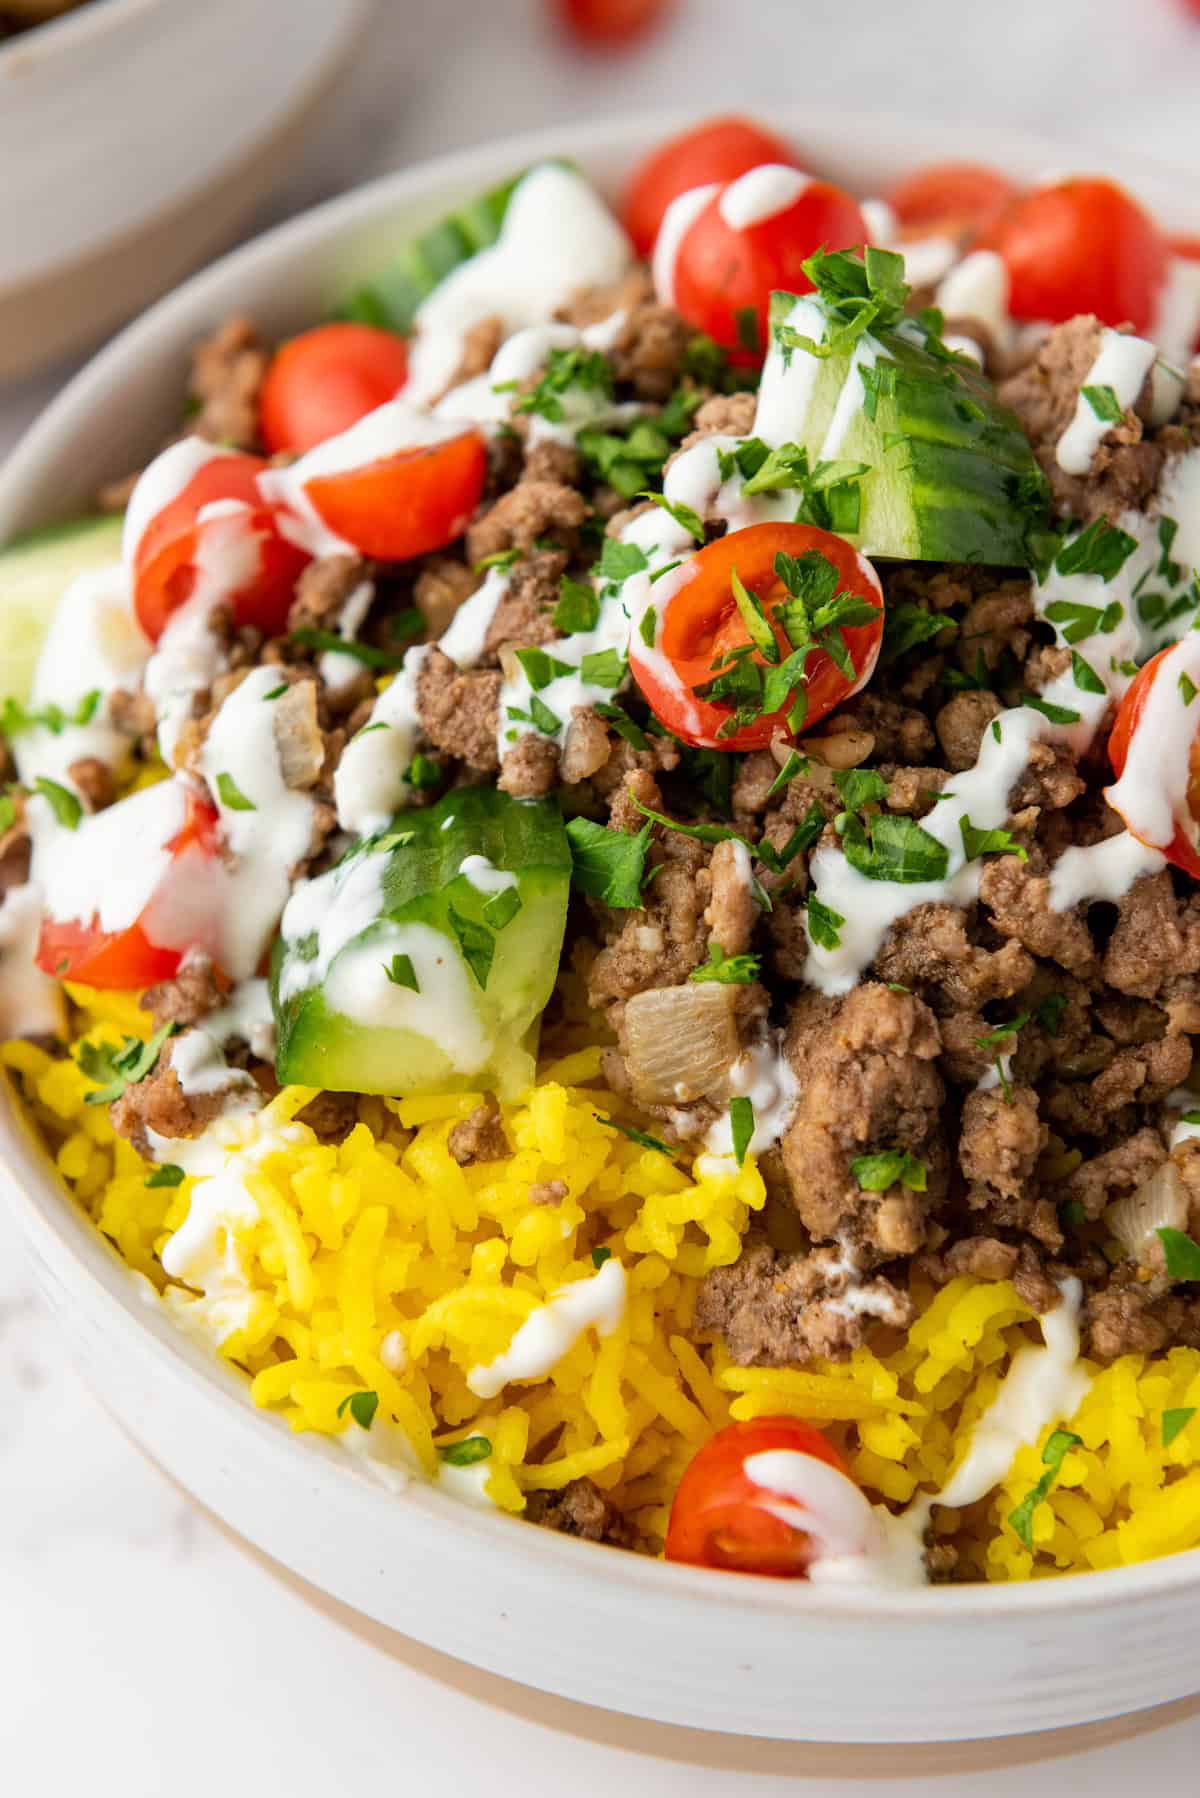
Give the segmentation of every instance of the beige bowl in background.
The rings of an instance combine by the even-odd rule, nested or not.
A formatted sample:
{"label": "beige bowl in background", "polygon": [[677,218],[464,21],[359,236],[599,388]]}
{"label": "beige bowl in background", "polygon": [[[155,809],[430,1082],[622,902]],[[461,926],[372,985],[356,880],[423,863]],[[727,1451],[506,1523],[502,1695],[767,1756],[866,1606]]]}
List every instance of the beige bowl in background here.
{"label": "beige bowl in background", "polygon": [[368,13],[370,0],[91,0],[91,4],[0,46],[0,181],[4,198],[0,242],[0,380],[25,376],[102,336],[226,245],[281,172],[353,48]]}

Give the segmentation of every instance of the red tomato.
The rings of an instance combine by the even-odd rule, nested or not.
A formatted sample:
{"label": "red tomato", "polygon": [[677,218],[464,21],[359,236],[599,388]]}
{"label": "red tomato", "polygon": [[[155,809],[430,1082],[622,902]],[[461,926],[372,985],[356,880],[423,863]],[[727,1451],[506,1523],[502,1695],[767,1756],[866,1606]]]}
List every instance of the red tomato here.
{"label": "red tomato", "polygon": [[[1133,737],[1143,713],[1151,689],[1163,668],[1164,661],[1173,646],[1169,646],[1153,657],[1139,670],[1121,701],[1108,742],[1109,759],[1118,781],[1123,774]],[[1182,823],[1177,826],[1171,843],[1151,845],[1162,849],[1168,861],[1195,879],[1200,879],[1200,856],[1195,845],[1196,830],[1189,835]],[[1200,825],[1200,731],[1190,745],[1187,805],[1193,819]],[[1113,789],[1108,788],[1106,795],[1111,801]],[[1138,835],[1130,826],[1131,834]]]}
{"label": "red tomato", "polygon": [[1010,311],[1016,319],[1061,322],[1079,313],[1093,313],[1110,327],[1129,321],[1139,333],[1150,329],[1169,262],[1169,246],[1153,221],[1128,193],[1109,179],[1079,177],[1034,190],[1015,201],[996,224],[981,237],[979,246],[996,250],[1007,264],[1011,285]]}
{"label": "red tomato", "polygon": [[922,169],[902,180],[886,197],[900,224],[909,235],[935,235],[956,238],[971,236],[992,227],[1018,192],[1005,176],[985,166],[969,163],[945,163]]}
{"label": "red tomato", "polygon": [[1173,255],[1182,259],[1192,261],[1200,261],[1200,237],[1183,235],[1172,235],[1167,239],[1169,248]]}
{"label": "red tomato", "polygon": [[[43,919],[35,961],[48,974],[99,988],[139,991],[174,976],[191,945],[164,947],[152,940],[144,921],[153,901],[130,927],[116,932],[103,931],[96,916],[91,921]],[[166,846],[174,858],[166,879],[190,881],[218,856],[219,814],[209,802],[189,789],[186,795],[183,827]]]}
{"label": "red tomato", "polygon": [[[145,633],[156,642],[171,616],[191,595],[199,578],[204,547],[225,539],[248,548],[252,542],[256,552],[253,570],[246,582],[228,595],[238,624],[253,626],[272,636],[284,628],[296,580],[310,557],[281,534],[274,514],[259,492],[256,478],[268,465],[260,458],[235,452],[206,462],[172,501],[151,519],[137,547],[134,560],[134,608]],[[243,513],[201,521],[198,515],[204,507],[225,501],[240,502],[246,509]]]}
{"label": "red tomato", "polygon": [[407,379],[408,352],[403,340],[390,332],[359,323],[330,323],[301,334],[283,345],[271,359],[259,398],[259,418],[261,439],[272,453],[290,451],[300,454],[347,429],[368,413],[394,397]]}
{"label": "red tomato", "polygon": [[672,139],[653,152],[636,169],[625,194],[621,216],[639,255],[649,257],[668,206],[683,192],[711,183],[726,184],[757,166],[768,163],[793,164],[795,159],[790,149],[781,139],[738,115],[712,119]]}
{"label": "red tomato", "polygon": [[674,305],[689,323],[724,346],[735,364],[752,365],[761,361],[768,342],[770,293],[777,289],[798,293],[812,290],[801,264],[818,249],[839,250],[860,246],[868,240],[868,229],[855,199],[828,183],[798,175],[799,191],[776,210],[745,225],[731,224],[725,214],[745,178],[713,195],[679,241],[672,281]]}
{"label": "red tomato", "polygon": [[746,1475],[745,1462],[749,1456],[780,1450],[811,1456],[850,1479],[840,1455],[818,1430],[797,1418],[778,1417],[731,1424],[718,1431],[698,1452],[685,1471],[673,1501],[665,1547],[666,1559],[701,1566],[782,1577],[804,1577],[815,1555],[811,1537],[771,1509],[772,1495]]}
{"label": "red tomato", "polygon": [[612,47],[626,44],[656,24],[671,8],[674,0],[552,0],[552,6],[562,22],[573,34],[590,45]]}
{"label": "red tomato", "polygon": [[[842,539],[813,526],[769,522],[732,532],[696,552],[692,559],[693,576],[675,592],[662,612],[653,654],[635,631],[630,650],[630,666],[642,692],[660,720],[680,739],[693,746],[743,751],[765,747],[776,735],[791,735],[786,720],[797,688],[785,705],[724,737],[718,734],[733,714],[730,704],[699,699],[693,691],[714,679],[714,667],[751,640],[734,598],[731,577],[735,569],[744,586],[760,600],[769,616],[791,596],[774,569],[777,554],[799,557],[816,550],[838,570],[838,590],[878,608],[875,622],[843,628],[843,638],[856,675],[852,684],[824,650],[813,648],[805,663],[803,691],[808,695],[803,730],[812,726],[863,685],[873,671],[883,631],[883,593],[874,569]],[[665,656],[692,703],[662,676],[661,660]],[[782,657],[793,647],[773,618]],[[751,659],[767,666],[757,650]]]}
{"label": "red tomato", "polygon": [[437,443],[413,447],[356,469],[312,478],[305,483],[306,493],[325,524],[367,556],[387,561],[403,561],[443,547],[461,535],[481,496],[486,475],[487,455],[483,435],[471,428]]}

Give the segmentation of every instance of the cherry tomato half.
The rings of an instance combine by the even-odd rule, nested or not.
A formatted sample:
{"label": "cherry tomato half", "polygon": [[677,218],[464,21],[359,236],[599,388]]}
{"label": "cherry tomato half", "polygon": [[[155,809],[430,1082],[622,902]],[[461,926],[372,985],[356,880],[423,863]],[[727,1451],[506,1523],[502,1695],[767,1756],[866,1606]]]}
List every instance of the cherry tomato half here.
{"label": "cherry tomato half", "polygon": [[[148,637],[157,642],[172,614],[190,598],[210,556],[214,567],[228,566],[230,589],[221,595],[232,606],[236,622],[275,635],[284,628],[296,580],[310,557],[279,532],[274,512],[262,498],[256,480],[267,465],[261,458],[232,452],[204,463],[178,494],[150,520],[136,548],[134,559],[134,610]],[[207,507],[222,506],[222,511],[202,520],[200,513]]]}
{"label": "cherry tomato half", "polygon": [[[735,570],[744,587],[759,599],[773,625],[782,659],[793,650],[774,614],[791,596],[774,568],[779,553],[798,558],[815,551],[837,569],[839,594],[876,607],[878,616],[869,623],[842,627],[841,635],[855,674],[852,682],[824,650],[814,646],[805,662],[803,690],[808,699],[802,729],[808,729],[863,686],[875,667],[883,629],[883,593],[873,567],[844,540],[814,526],[766,522],[731,533],[696,552],[689,565],[693,572],[662,607],[653,649],[633,633],[629,664],[642,692],[661,722],[691,746],[743,751],[764,747],[777,735],[791,735],[786,721],[798,688],[783,706],[724,737],[719,734],[732,715],[731,704],[697,698],[694,690],[709,683],[731,653],[752,641],[734,598],[732,576]],[[687,695],[663,678],[661,662],[664,656]],[[765,668],[767,664],[756,649],[751,659]]]}
{"label": "cherry tomato half", "polygon": [[344,322],[321,325],[286,342],[274,355],[266,373],[259,400],[260,434],[269,451],[302,453],[346,429],[397,394],[407,378],[408,357],[405,342],[393,333],[360,323]]}
{"label": "cherry tomato half", "polygon": [[790,147],[773,134],[739,116],[717,117],[673,138],[650,154],[636,169],[625,194],[621,216],[639,255],[649,257],[668,206],[683,193],[706,184],[726,184],[761,164],[795,164]]}
{"label": "cherry tomato half", "polygon": [[367,556],[387,561],[403,561],[446,546],[463,532],[481,496],[486,476],[487,455],[483,434],[471,428],[439,442],[406,449],[355,469],[313,477],[304,482],[305,491],[325,524]]}
{"label": "cherry tomato half", "polygon": [[585,43],[600,47],[618,47],[630,42],[654,26],[673,8],[674,0],[551,0],[552,7],[569,31]]}
{"label": "cherry tomato half", "polygon": [[673,1501],[665,1547],[666,1559],[700,1566],[781,1577],[804,1577],[817,1552],[812,1537],[778,1513],[789,1508],[745,1472],[748,1457],[780,1451],[812,1457],[844,1476],[857,1502],[860,1490],[853,1486],[840,1455],[819,1431],[801,1420],[788,1417],[764,1418],[724,1426],[699,1450],[684,1473]]}
{"label": "cherry tomato half", "polygon": [[1079,177],[1036,189],[1017,199],[980,241],[978,247],[996,250],[1007,264],[1011,286],[1010,311],[1016,319],[1061,322],[1081,313],[1092,313],[1110,327],[1129,321],[1137,332],[1144,333],[1151,327],[1169,262],[1168,243],[1151,218],[1125,190],[1108,179]]}
{"label": "cherry tomato half", "polygon": [[769,163],[752,170],[711,197],[679,240],[671,281],[673,303],[688,322],[728,350],[732,362],[746,367],[761,362],[769,340],[769,302],[773,289],[803,294],[813,288],[801,264],[819,248],[834,251],[861,246],[868,241],[868,230],[856,200],[827,182],[808,178],[792,167]]}
{"label": "cherry tomato half", "polygon": [[[168,886],[188,887],[219,864],[219,814],[208,801],[188,788],[183,797],[183,825],[163,847],[170,853],[172,860],[154,897],[130,926],[114,932],[102,929],[98,914],[90,920],[61,920],[47,917],[42,921],[35,961],[45,972],[97,988],[140,991],[160,981],[172,978],[191,947],[213,948],[212,943],[165,946],[155,941],[153,915]],[[118,803],[122,806],[137,805],[159,789],[148,789]],[[148,854],[159,845],[144,842],[140,845]]]}
{"label": "cherry tomato half", "polygon": [[[1168,646],[1153,657],[1139,670],[1120,703],[1108,742],[1109,759],[1118,781],[1124,772],[1133,739],[1146,708],[1152,688],[1160,675],[1171,676],[1165,666],[1166,660],[1178,646]],[[1196,826],[1200,826],[1200,731],[1196,732],[1188,749],[1189,775],[1186,796],[1187,807],[1195,824],[1190,833],[1183,822],[1177,823],[1171,842],[1151,845],[1161,848],[1168,861],[1195,879],[1200,879],[1200,857],[1196,845]],[[1105,796],[1113,803],[1114,788],[1108,788]],[[1132,836],[1139,834],[1126,818]]]}
{"label": "cherry tomato half", "polygon": [[904,231],[912,235],[935,235],[958,239],[972,237],[993,226],[1017,194],[1017,189],[1004,175],[986,166],[969,163],[943,163],[919,170],[899,182],[886,197]]}

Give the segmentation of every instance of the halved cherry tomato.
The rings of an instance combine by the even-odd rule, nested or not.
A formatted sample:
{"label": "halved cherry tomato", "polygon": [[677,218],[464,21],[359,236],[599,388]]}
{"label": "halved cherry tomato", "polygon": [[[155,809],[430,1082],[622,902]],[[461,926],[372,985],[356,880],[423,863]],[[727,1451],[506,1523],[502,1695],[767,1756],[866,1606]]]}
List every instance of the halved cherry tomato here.
{"label": "halved cherry tomato", "polygon": [[[237,624],[253,626],[272,636],[284,628],[297,577],[311,557],[280,533],[274,513],[261,496],[256,479],[268,465],[259,457],[237,453],[215,457],[199,468],[179,494],[150,520],[134,553],[134,608],[145,633],[156,642],[172,614],[190,598],[202,574],[206,553],[228,559],[234,584],[222,597],[232,606]],[[203,519],[199,516],[206,507],[230,503],[237,509]]]}
{"label": "halved cherry tomato", "polygon": [[1010,311],[1016,319],[1061,322],[1079,313],[1092,313],[1111,327],[1129,321],[1137,332],[1146,332],[1151,326],[1169,262],[1168,243],[1151,218],[1125,190],[1109,179],[1078,177],[1037,189],[1016,200],[990,230],[982,234],[978,247],[996,250],[1007,264],[1011,286]]}
{"label": "halved cherry tomato", "polygon": [[685,1471],[673,1501],[665,1547],[666,1559],[706,1567],[783,1577],[804,1577],[817,1552],[811,1536],[777,1513],[789,1507],[748,1476],[744,1466],[750,1456],[780,1451],[810,1456],[851,1480],[840,1455],[818,1430],[797,1418],[768,1417],[724,1426],[700,1449]]}
{"label": "halved cherry tomato", "polygon": [[1017,194],[1017,188],[1003,174],[983,165],[968,163],[943,163],[919,170],[898,183],[886,197],[906,235],[935,235],[958,239],[973,236],[993,226]]}
{"label": "halved cherry tomato", "polygon": [[795,158],[787,143],[743,117],[717,117],[673,138],[650,154],[636,169],[625,194],[621,216],[639,255],[649,257],[668,206],[683,193],[710,183],[725,184],[761,164],[795,164]]}
{"label": "halved cherry tomato", "polygon": [[272,453],[291,451],[299,454],[342,432],[378,406],[395,397],[407,378],[407,344],[393,333],[360,323],[344,322],[323,325],[303,333],[282,345],[270,362],[260,394],[259,417],[261,439]]}
{"label": "halved cherry tomato", "polygon": [[437,443],[407,449],[358,468],[305,480],[304,489],[326,526],[367,556],[387,561],[403,561],[443,547],[462,534],[481,496],[486,475],[487,457],[483,435],[471,428]]}
{"label": "halved cherry tomato", "polygon": [[[730,533],[696,552],[691,561],[692,576],[676,590],[663,609],[653,651],[634,632],[629,665],[646,699],[662,723],[691,746],[743,751],[767,746],[775,736],[792,734],[786,721],[798,686],[784,705],[723,737],[719,733],[733,715],[731,704],[697,698],[694,690],[712,681],[715,672],[751,640],[735,601],[731,579],[733,571],[769,614],[783,659],[793,650],[774,614],[791,596],[774,567],[779,553],[797,558],[816,551],[837,569],[839,593],[878,608],[873,622],[842,627],[842,637],[856,677],[851,682],[825,651],[814,646],[805,662],[803,690],[808,701],[801,729],[808,729],[862,687],[874,669],[883,632],[883,593],[873,567],[841,538],[813,526],[769,522]],[[665,657],[687,695],[663,678],[660,658]],[[757,649],[751,659],[767,667]]]}
{"label": "halved cherry tomato", "polygon": [[629,42],[658,23],[674,4],[674,0],[552,0],[553,7],[569,30],[585,42],[598,46],[615,47]]}
{"label": "halved cherry tomato", "polygon": [[[158,894],[131,925],[119,931],[104,931],[96,915],[90,920],[59,920],[47,916],[42,922],[35,961],[45,972],[97,988],[139,991],[174,976],[190,947],[212,948],[212,943],[164,946],[152,939],[152,914]],[[184,825],[165,846],[173,858],[163,882],[190,884],[218,863],[219,814],[207,800],[188,788],[184,798]],[[136,794],[120,804],[136,803],[144,795]],[[147,854],[158,845],[142,843]]]}
{"label": "halved cherry tomato", "polygon": [[1173,255],[1188,261],[1200,261],[1200,237],[1184,235],[1171,235],[1167,240],[1169,248]]}
{"label": "halved cherry tomato", "polygon": [[[834,251],[860,246],[868,241],[868,230],[857,202],[846,192],[824,181],[808,179],[790,166],[764,164],[713,195],[680,238],[671,282],[674,305],[688,322],[726,348],[733,363],[747,367],[761,361],[769,341],[769,303],[772,290],[805,293],[813,288],[801,264],[819,248]],[[758,203],[739,204],[751,191],[744,183],[760,184],[764,195],[774,186],[779,207],[763,214]]]}
{"label": "halved cherry tomato", "polygon": [[[1120,703],[1108,742],[1109,759],[1118,781],[1123,775],[1134,735],[1145,710],[1151,689],[1163,670],[1165,661],[1175,646],[1168,646],[1153,657],[1139,670]],[[1151,845],[1161,848],[1169,862],[1194,878],[1200,880],[1200,854],[1197,850],[1195,829],[1190,837],[1184,825],[1180,822],[1170,843]],[[1200,730],[1193,737],[1188,753],[1189,771],[1186,799],[1188,811],[1200,827]],[[1109,788],[1105,794],[1111,801],[1113,789]],[[1131,834],[1138,837],[1137,832],[1130,826]]]}

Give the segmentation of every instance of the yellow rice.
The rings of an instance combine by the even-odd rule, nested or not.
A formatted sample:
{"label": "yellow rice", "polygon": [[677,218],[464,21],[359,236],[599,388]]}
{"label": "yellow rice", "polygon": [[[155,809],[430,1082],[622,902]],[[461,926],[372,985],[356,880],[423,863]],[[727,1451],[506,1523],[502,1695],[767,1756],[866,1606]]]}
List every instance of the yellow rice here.
{"label": "yellow rice", "polygon": [[[734,1367],[718,1343],[697,1342],[691,1320],[702,1275],[736,1259],[743,1231],[766,1197],[758,1171],[699,1156],[691,1173],[597,1122],[596,1112],[622,1115],[599,1078],[600,1050],[590,1047],[544,1067],[532,1092],[502,1113],[514,1152],[509,1160],[460,1168],[448,1152],[448,1132],[479,1103],[480,1094],[359,1101],[359,1122],[340,1146],[324,1145],[301,1123],[247,1175],[260,1214],[235,1240],[250,1299],[219,1351],[247,1372],[255,1402],[283,1414],[293,1429],[335,1435],[358,1428],[343,1403],[362,1389],[379,1394],[374,1430],[397,1431],[430,1474],[439,1467],[438,1447],[468,1434],[486,1434],[493,1446],[485,1490],[501,1509],[519,1514],[529,1493],[589,1475],[627,1517],[640,1547],[660,1551],[674,1487],[692,1454],[728,1420],[791,1413],[827,1429],[869,1495],[896,1508],[944,1482],[1018,1346],[1041,1335],[1011,1285],[961,1279],[925,1297],[917,1323],[891,1350],[797,1370]],[[1032,1554],[1004,1520],[1042,1475],[1041,1444],[1021,1449],[1001,1489],[965,1513],[941,1512],[938,1525],[978,1577],[1002,1581],[1117,1565],[1200,1544],[1200,1351],[1179,1348],[1156,1360],[1130,1355],[1101,1370],[1070,1426],[1082,1439],[1032,1520]],[[167,1280],[158,1256],[188,1213],[191,1179],[176,1188],[146,1187],[147,1164],[112,1131],[104,1108],[84,1105],[90,1084],[75,1065],[25,1042],[0,1048],[72,1194],[128,1263],[182,1310],[195,1301]],[[595,1248],[618,1255],[629,1274],[625,1322],[606,1340],[587,1330],[547,1376],[483,1401],[468,1388],[467,1371],[502,1354],[524,1317],[563,1284],[592,1275]],[[99,1041],[148,1026],[130,998],[73,991],[87,1035]],[[288,1087],[245,1127],[248,1137],[290,1122],[314,1094]],[[1162,1413],[1197,1406],[1197,1416],[1164,1449]],[[532,1203],[529,1188],[554,1179],[567,1185],[561,1204]]]}

